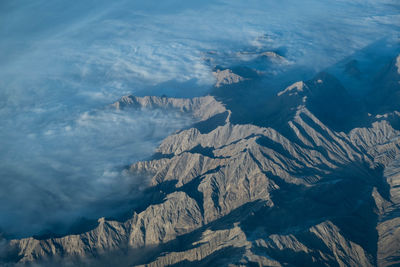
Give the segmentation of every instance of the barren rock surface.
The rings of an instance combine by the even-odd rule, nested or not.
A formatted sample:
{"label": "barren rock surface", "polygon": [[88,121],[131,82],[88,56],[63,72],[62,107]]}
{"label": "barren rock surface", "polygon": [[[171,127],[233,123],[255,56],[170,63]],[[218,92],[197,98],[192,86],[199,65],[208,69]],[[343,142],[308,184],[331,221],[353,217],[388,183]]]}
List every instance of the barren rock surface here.
{"label": "barren rock surface", "polygon": [[232,72],[230,69],[220,70],[219,69],[214,72],[213,73],[213,74],[216,79],[216,81],[215,86],[218,87],[225,85],[227,85],[241,82],[242,81],[246,79]]}
{"label": "barren rock surface", "polygon": [[[292,104],[289,118],[280,129],[249,124],[235,124],[230,121],[231,111],[212,96],[189,99],[126,96],[114,104],[114,108],[150,108],[173,109],[191,114],[200,121],[192,127],[173,134],[166,138],[157,149],[157,158],[132,164],[128,169],[132,177],[139,176],[148,182],[152,193],[160,197],[134,213],[126,221],[117,221],[101,218],[93,230],[80,234],[40,240],[33,238],[10,241],[8,245],[13,261],[22,264],[34,262],[53,263],[60,259],[68,259],[75,264],[86,262],[96,267],[117,253],[123,265],[134,266],[198,265],[227,266],[298,266],[389,266],[400,263],[400,132],[393,127],[387,117],[377,117],[367,126],[354,128],[348,132],[333,130],[312,113],[313,99],[326,97],[316,89],[332,94],[331,87],[336,81],[326,75],[307,83],[297,82],[277,95],[283,102]],[[212,128],[205,131],[198,123],[208,121]],[[299,97],[300,101],[286,102],[287,97]],[[218,123],[212,123],[217,116],[222,116]],[[311,98],[310,102],[301,100],[306,96]],[[390,116],[397,116],[397,111]]]}

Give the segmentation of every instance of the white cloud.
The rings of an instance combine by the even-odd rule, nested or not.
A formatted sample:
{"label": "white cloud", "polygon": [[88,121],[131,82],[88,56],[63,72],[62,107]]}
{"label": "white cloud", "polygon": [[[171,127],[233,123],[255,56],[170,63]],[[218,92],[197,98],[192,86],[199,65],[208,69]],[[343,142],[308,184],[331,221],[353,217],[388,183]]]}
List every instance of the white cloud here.
{"label": "white cloud", "polygon": [[[145,187],[148,181],[133,177],[122,171],[123,167],[133,162],[151,156],[162,138],[176,130],[185,127],[191,123],[192,119],[179,113],[167,112],[159,110],[113,111],[107,109],[83,113],[74,118],[58,119],[54,121],[48,121],[44,124],[37,124],[42,118],[26,114],[24,118],[19,117],[19,123],[24,123],[29,131],[36,133],[27,133],[18,125],[12,129],[7,128],[9,137],[3,135],[2,148],[0,155],[0,189],[0,224],[8,233],[30,235],[47,228],[52,228],[53,223],[70,223],[80,216],[96,217],[110,215],[127,207],[123,205],[135,198],[131,191],[140,192],[140,185]],[[118,207],[110,208],[111,203],[118,203]],[[26,226],[26,222],[33,223]]]}
{"label": "white cloud", "polygon": [[[280,50],[292,64],[305,65],[319,70],[384,36],[399,33],[398,15],[399,7],[396,1],[288,0],[259,0],[237,1],[218,0],[196,1],[171,0],[165,1],[83,1],[72,4],[68,1],[40,1],[3,1],[0,16],[0,123],[0,227],[16,233],[25,227],[26,233],[37,231],[62,217],[75,218],[83,214],[96,215],[106,212],[107,205],[94,205],[105,199],[118,202],[130,189],[141,186],[117,169],[121,166],[151,155],[159,141],[169,133],[190,123],[189,119],[176,114],[145,111],[130,114],[98,110],[125,94],[148,90],[156,94],[181,95],[199,95],[213,82],[210,66],[203,60],[206,51],[216,51],[215,64],[240,64],[243,60],[237,51],[257,51]],[[95,206],[101,211],[88,213]],[[26,225],[33,218],[36,222]]]}

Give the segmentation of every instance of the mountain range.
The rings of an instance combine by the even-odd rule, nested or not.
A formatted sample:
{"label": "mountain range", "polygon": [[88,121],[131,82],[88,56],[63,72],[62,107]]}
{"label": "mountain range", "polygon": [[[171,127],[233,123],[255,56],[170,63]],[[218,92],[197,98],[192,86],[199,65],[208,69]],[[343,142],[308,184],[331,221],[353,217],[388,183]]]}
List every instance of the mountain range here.
{"label": "mountain range", "polygon": [[[400,55],[397,48],[396,53],[376,64],[368,64],[367,51],[346,59],[307,80],[297,81],[272,92],[264,93],[266,76],[248,67],[215,67],[216,84],[207,96],[191,98],[172,98],[165,96],[125,96],[107,108],[112,109],[153,109],[178,111],[193,117],[196,122],[188,128],[182,129],[164,139],[151,159],[134,163],[126,168],[130,175],[141,178],[148,186],[141,198],[140,204],[119,218],[100,218],[90,228],[63,236],[38,236],[1,242],[1,261],[6,266],[11,265],[120,266],[372,266],[400,266]],[[274,60],[281,60],[279,55],[264,52],[260,57],[274,56]],[[349,89],[365,86],[362,94]]]}

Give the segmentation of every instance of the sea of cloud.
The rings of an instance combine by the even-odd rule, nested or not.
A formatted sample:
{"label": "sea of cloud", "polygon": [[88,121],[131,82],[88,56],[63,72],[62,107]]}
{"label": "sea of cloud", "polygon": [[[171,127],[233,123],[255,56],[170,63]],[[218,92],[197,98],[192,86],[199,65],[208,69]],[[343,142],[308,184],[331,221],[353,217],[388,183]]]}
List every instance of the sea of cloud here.
{"label": "sea of cloud", "polygon": [[[204,59],[207,52],[212,51],[229,56],[229,64],[240,64],[246,60],[237,51],[279,51],[291,64],[319,71],[375,41],[390,35],[398,35],[400,26],[398,1],[316,0],[265,0],[231,1],[224,0],[186,1],[180,0],[150,1],[60,1],[24,1],[0,0],[0,228],[9,235],[18,237],[35,234],[60,222],[71,222],[82,216],[92,218],[111,215],[115,208],[147,184],[141,177],[129,177],[122,170],[125,165],[151,156],[159,142],[169,134],[192,123],[191,119],[174,112],[168,113],[157,111],[112,111],[104,107],[124,95],[132,93],[142,95],[147,93],[184,97],[203,95],[213,83],[212,65]],[[216,58],[215,64],[226,64],[223,56]]]}

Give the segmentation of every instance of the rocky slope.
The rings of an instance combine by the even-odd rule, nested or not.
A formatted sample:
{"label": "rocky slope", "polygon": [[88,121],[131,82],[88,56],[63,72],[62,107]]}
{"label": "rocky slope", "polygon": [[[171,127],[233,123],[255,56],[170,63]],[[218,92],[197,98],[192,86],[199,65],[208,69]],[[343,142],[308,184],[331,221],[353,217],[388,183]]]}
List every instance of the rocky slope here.
{"label": "rocky slope", "polygon": [[[147,108],[172,109],[190,113],[199,121],[192,126],[168,137],[159,145],[155,159],[133,164],[128,168],[131,175],[140,177],[149,185],[148,194],[152,196],[147,205],[134,211],[128,219],[119,221],[100,218],[95,228],[85,233],[41,240],[33,238],[13,240],[2,246],[3,264],[83,265],[162,266],[210,265],[215,266],[387,266],[400,263],[400,132],[391,124],[399,118],[399,112],[395,110],[386,116],[367,115],[359,126],[360,116],[345,116],[353,113],[358,104],[352,100],[338,80],[326,73],[321,73],[310,81],[298,82],[279,92],[262,112],[263,116],[252,120],[258,122],[254,124],[235,121],[235,110],[211,96],[189,99],[125,96],[111,108]],[[246,83],[227,71],[228,77],[222,79],[225,88],[231,83]],[[389,74],[383,79],[398,79],[389,67]],[[340,112],[330,114],[336,108],[341,108]],[[341,128],[343,120],[346,126]]]}

